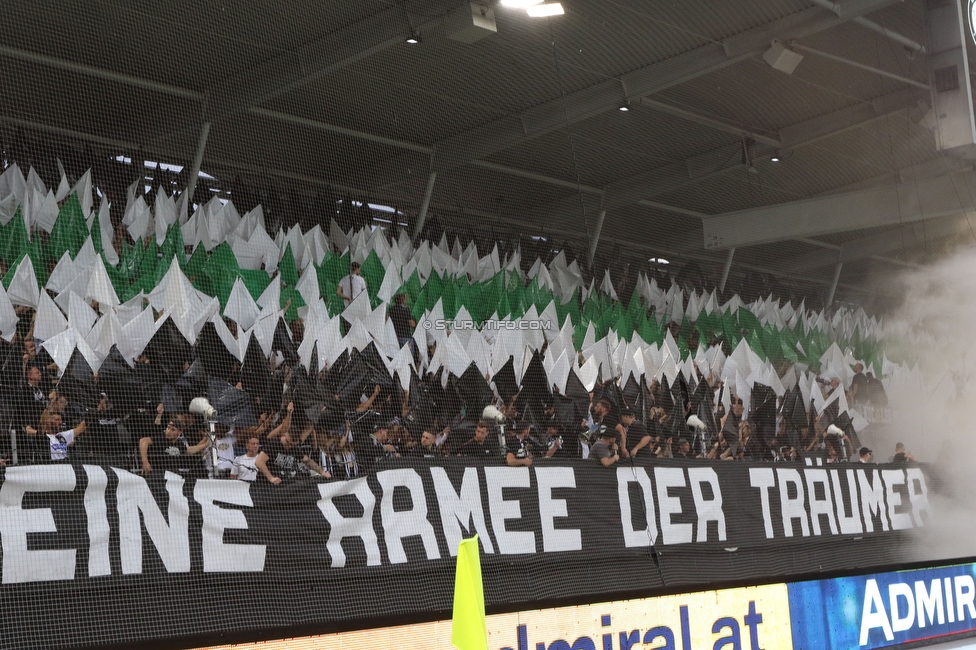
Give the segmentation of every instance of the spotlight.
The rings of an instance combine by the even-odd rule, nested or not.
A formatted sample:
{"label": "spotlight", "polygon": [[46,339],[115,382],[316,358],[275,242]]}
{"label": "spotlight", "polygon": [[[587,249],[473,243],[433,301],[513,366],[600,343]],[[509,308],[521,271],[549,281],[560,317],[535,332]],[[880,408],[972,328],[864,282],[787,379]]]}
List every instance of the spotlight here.
{"label": "spotlight", "polygon": [[628,112],[630,109],[628,103],[624,103],[619,106],[618,110],[622,112]]}
{"label": "spotlight", "polygon": [[770,158],[771,163],[772,162],[780,162],[780,157],[776,155],[775,155]]}
{"label": "spotlight", "polygon": [[419,33],[414,32],[406,39],[406,43],[411,44],[417,44],[423,41]]}
{"label": "spotlight", "polygon": [[549,3],[547,4],[534,5],[526,8],[526,13],[531,17],[547,17],[561,15],[565,13],[561,3]]}

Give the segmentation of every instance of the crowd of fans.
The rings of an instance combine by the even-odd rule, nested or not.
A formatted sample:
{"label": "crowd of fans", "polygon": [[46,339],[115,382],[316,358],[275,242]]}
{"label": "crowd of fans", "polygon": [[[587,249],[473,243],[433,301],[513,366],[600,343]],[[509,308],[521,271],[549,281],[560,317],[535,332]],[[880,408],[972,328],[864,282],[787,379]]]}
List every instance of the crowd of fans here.
{"label": "crowd of fans", "polygon": [[[193,477],[215,476],[277,484],[302,478],[345,479],[368,474],[381,459],[392,457],[440,458],[462,456],[523,467],[550,459],[590,459],[608,467],[617,463],[658,459],[698,459],[712,461],[800,461],[806,456],[819,456],[822,462],[873,462],[872,451],[858,443],[849,416],[829,407],[818,414],[796,387],[780,398],[757,384],[747,414],[742,401],[711,377],[697,376],[691,385],[681,376],[669,386],[666,379],[637,384],[632,378],[623,386],[613,379],[597,384],[592,391],[569,385],[565,396],[554,392],[530,365],[519,387],[499,374],[491,384],[473,368],[462,377],[414,376],[407,391],[370,361],[371,350],[344,354],[332,367],[309,371],[298,363],[294,351],[300,340],[281,339],[289,344],[257,369],[233,362],[214,362],[209,346],[216,342],[204,335],[192,349],[169,349],[164,341],[150,346],[121,377],[91,371],[77,352],[71,363],[81,368],[60,369],[23,327],[11,341],[0,343],[0,380],[5,434],[0,437],[0,465],[72,461],[123,466],[143,475],[169,471]],[[849,404],[885,405],[884,387],[857,363],[848,386],[836,378],[818,384],[826,401],[836,391],[843,391]],[[214,418],[191,405],[198,396],[222,401]],[[900,443],[890,461],[915,461]],[[21,323],[31,323],[31,310],[20,309]],[[416,325],[412,322],[397,323],[398,331]],[[399,296],[391,310],[404,309]],[[300,324],[290,331],[300,339]],[[413,342],[404,335],[401,346]]]}

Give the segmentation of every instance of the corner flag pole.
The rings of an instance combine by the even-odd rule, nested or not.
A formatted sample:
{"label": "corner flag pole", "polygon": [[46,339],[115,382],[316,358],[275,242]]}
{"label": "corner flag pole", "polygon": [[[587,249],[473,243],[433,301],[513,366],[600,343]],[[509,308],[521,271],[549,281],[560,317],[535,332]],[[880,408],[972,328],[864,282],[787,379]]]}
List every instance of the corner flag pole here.
{"label": "corner flag pole", "polygon": [[457,561],[452,622],[452,645],[459,650],[488,650],[483,586],[480,562],[480,550],[478,536],[463,540],[459,544]]}

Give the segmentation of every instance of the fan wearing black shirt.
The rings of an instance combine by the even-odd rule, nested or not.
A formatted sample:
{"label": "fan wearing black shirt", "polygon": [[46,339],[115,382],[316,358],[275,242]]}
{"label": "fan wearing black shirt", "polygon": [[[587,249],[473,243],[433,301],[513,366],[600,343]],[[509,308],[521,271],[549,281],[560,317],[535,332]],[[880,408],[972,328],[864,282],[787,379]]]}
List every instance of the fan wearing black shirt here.
{"label": "fan wearing black shirt", "polygon": [[528,437],[532,429],[532,425],[527,423],[522,423],[517,426],[514,439],[507,451],[506,456],[506,464],[511,467],[516,467],[523,466],[527,467],[532,465],[533,455],[530,450],[530,445]]}
{"label": "fan wearing black shirt", "polygon": [[48,395],[42,384],[43,377],[41,369],[36,365],[28,365],[25,370],[25,382],[18,394],[19,409],[14,411],[18,424],[22,426],[38,426],[42,412],[48,407]]}
{"label": "fan wearing black shirt", "polygon": [[862,363],[856,363],[853,368],[855,374],[852,379],[850,391],[850,403],[855,405],[858,401],[867,402],[867,388],[868,380],[863,371],[864,367]]}
{"label": "fan wearing black shirt", "polygon": [[694,458],[694,454],[691,450],[691,444],[689,440],[685,438],[682,438],[677,441],[677,446],[672,455],[673,458],[688,459]]}
{"label": "fan wearing black shirt", "polygon": [[547,450],[545,456],[548,458],[558,457],[556,458],[571,458],[572,456],[564,441],[561,428],[554,424],[549,424],[546,428],[546,446]]}
{"label": "fan wearing black shirt", "polygon": [[614,410],[610,401],[604,398],[599,400],[594,406],[595,422],[599,425],[605,426],[608,430],[616,431],[620,438],[620,444],[619,448],[621,456],[625,458],[629,457],[630,453],[627,446],[627,431],[621,423],[620,419]]}
{"label": "fan wearing black shirt", "polygon": [[372,433],[368,435],[361,433],[353,434],[352,445],[356,460],[362,472],[370,472],[375,464],[383,457],[399,457],[399,451],[391,442],[389,436],[389,425],[385,424],[376,425]]}
{"label": "fan wearing black shirt", "polygon": [[200,454],[207,448],[207,440],[203,439],[197,445],[190,445],[184,436],[184,426],[180,419],[174,416],[170,419],[165,427],[160,426],[163,413],[163,404],[157,407],[156,429],[151,435],[141,438],[139,444],[140,456],[142,463],[142,475],[148,475],[156,469],[181,473],[189,472],[194,462],[186,457]]}
{"label": "fan wearing black shirt", "polygon": [[[865,397],[865,401],[870,404],[877,407],[884,407],[888,405],[888,398],[883,383],[878,379],[874,377],[873,373],[869,372],[865,374],[866,382],[863,389]],[[859,388],[859,393],[862,391]],[[861,402],[860,398],[858,401]]]}
{"label": "fan wearing black shirt", "polygon": [[441,450],[437,447],[435,434],[425,429],[421,435],[420,444],[412,448],[409,453],[410,456],[425,458],[436,458],[442,456]]}
{"label": "fan wearing black shirt", "polygon": [[88,454],[90,458],[102,460],[106,463],[117,462],[117,456],[125,452],[125,447],[120,439],[120,432],[119,425],[124,423],[127,416],[114,407],[106,395],[102,392],[95,414],[90,423],[90,430],[84,441],[84,449]]}
{"label": "fan wearing black shirt", "polygon": [[629,452],[632,457],[643,459],[649,459],[654,457],[655,447],[654,441],[650,435],[644,423],[636,420],[635,415],[630,409],[621,410],[621,422],[626,431],[626,436],[630,441],[633,446]]}
{"label": "fan wearing black shirt", "polygon": [[917,462],[915,458],[912,454],[907,452],[904,443],[898,442],[895,447],[895,453],[891,461],[893,463],[904,463]]}
{"label": "fan wearing black shirt", "polygon": [[388,317],[392,321],[399,345],[402,347],[412,341],[413,329],[417,325],[409,309],[405,306],[406,300],[406,294],[401,293],[396,295],[394,304],[388,309]]}
{"label": "fan wearing black shirt", "polygon": [[460,455],[487,458],[495,458],[500,455],[496,445],[491,444],[489,433],[491,429],[491,424],[483,419],[476,426],[473,437],[462,445],[460,451]]}
{"label": "fan wearing black shirt", "polygon": [[255,462],[255,466],[261,474],[273,485],[279,485],[285,480],[289,480],[301,475],[315,474],[324,478],[332,478],[331,474],[325,470],[311,458],[311,445],[300,439],[292,438],[293,434],[289,431],[281,434],[280,438],[268,440],[264,445],[264,449],[259,453]]}

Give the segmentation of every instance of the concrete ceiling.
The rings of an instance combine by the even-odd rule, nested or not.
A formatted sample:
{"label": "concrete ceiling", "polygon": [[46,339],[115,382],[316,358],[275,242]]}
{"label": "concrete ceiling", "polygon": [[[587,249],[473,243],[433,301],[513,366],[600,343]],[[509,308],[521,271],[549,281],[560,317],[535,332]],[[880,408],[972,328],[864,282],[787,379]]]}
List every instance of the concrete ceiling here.
{"label": "concrete ceiling", "polygon": [[[172,1],[112,0],[84,3],[14,0],[0,6],[0,42],[0,137],[75,143],[104,154],[192,165],[201,124],[211,123],[202,169],[258,186],[313,194],[326,188],[388,202],[416,214],[432,171],[437,172],[429,205],[441,224],[460,234],[489,227],[496,236],[545,236],[584,254],[600,226],[597,263],[659,256],[697,264],[716,285],[730,246],[737,247],[731,275],[765,273],[810,293],[826,293],[839,261],[846,264],[836,296],[856,301],[875,291],[871,278],[927,260],[947,240],[974,239],[962,212],[972,211],[972,168],[937,152],[931,131],[918,124],[929,100],[925,54],[896,40],[925,44],[923,0],[728,0],[563,0],[566,16],[531,20],[523,12],[496,5],[497,33],[470,45],[447,38],[444,17],[464,4],[459,0],[360,0],[349,2],[224,0],[191,7]],[[773,69],[761,58],[774,38],[861,64],[861,68],[809,53],[790,76]],[[897,188],[909,184],[941,203],[918,209]],[[419,45],[404,42],[412,32],[423,36]]]}

